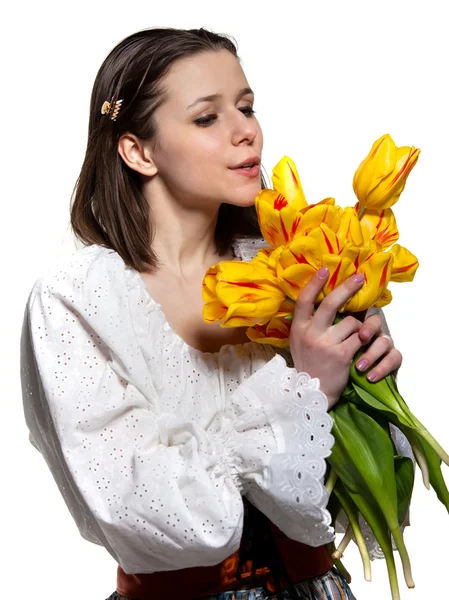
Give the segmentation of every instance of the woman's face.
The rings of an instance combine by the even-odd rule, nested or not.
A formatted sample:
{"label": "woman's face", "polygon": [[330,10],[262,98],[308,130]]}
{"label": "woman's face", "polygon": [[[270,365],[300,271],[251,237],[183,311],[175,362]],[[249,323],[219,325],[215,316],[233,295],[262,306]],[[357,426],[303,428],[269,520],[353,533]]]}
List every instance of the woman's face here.
{"label": "woman's face", "polygon": [[158,171],[156,176],[166,191],[184,206],[216,208],[222,203],[244,206],[251,205],[261,188],[259,169],[245,170],[232,168],[246,161],[260,162],[263,140],[261,128],[252,111],[254,96],[238,60],[227,50],[205,52],[177,61],[164,79],[164,86],[167,96],[166,102],[154,112],[157,141],[151,151]]}

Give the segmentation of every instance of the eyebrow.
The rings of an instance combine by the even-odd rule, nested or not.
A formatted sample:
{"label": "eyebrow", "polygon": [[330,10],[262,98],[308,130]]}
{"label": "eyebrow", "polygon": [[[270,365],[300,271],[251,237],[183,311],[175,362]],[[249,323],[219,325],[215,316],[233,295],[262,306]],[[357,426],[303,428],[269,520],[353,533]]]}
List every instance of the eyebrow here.
{"label": "eyebrow", "polygon": [[[216,100],[223,96],[220,94],[214,94],[206,96],[205,96],[198,98],[195,102],[188,106],[188,108],[190,108],[201,102],[210,101]],[[241,99],[244,95],[249,94],[253,94],[254,96],[254,93],[252,89],[248,87],[247,87],[240,90],[237,96],[237,101]]]}

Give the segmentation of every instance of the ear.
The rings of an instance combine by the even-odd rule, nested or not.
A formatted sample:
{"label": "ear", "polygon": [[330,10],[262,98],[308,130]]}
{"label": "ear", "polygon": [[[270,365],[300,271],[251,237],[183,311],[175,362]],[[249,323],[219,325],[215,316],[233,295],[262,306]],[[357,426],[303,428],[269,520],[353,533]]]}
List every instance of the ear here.
{"label": "ear", "polygon": [[139,138],[132,134],[128,133],[121,136],[118,143],[118,151],[124,162],[132,169],[145,176],[154,176],[158,170],[152,157],[151,147],[148,143],[144,144]]}

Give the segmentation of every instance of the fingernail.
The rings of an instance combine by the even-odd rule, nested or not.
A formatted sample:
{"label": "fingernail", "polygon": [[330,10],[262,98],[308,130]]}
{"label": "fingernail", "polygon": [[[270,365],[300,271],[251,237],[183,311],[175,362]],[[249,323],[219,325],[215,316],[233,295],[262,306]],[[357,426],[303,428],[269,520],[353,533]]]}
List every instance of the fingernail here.
{"label": "fingernail", "polygon": [[329,276],[329,269],[326,267],[321,267],[318,271],[317,273],[318,277],[323,279]]}
{"label": "fingernail", "polygon": [[367,377],[367,378],[370,382],[374,382],[378,378],[378,374],[374,371],[370,373],[369,373]]}
{"label": "fingernail", "polygon": [[365,370],[368,365],[368,361],[364,359],[362,360],[360,360],[356,365],[357,369],[361,371]]}
{"label": "fingernail", "polygon": [[360,331],[360,335],[367,340],[371,337],[371,331],[368,329],[361,329]]}
{"label": "fingernail", "polygon": [[356,274],[354,277],[354,282],[359,283],[361,283],[365,279],[364,275],[360,273],[361,274]]}

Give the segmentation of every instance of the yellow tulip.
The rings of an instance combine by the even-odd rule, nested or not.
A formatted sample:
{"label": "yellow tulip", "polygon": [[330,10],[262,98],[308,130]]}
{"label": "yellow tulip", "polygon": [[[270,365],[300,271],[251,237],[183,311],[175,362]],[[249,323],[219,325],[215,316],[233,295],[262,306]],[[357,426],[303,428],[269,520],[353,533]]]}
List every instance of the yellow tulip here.
{"label": "yellow tulip", "polygon": [[337,231],[340,226],[341,216],[343,212],[340,207],[335,205],[335,198],[327,198],[317,203],[306,207],[301,210],[302,216],[295,233],[295,237],[307,235],[314,229],[324,224],[334,231]]}
{"label": "yellow tulip", "polygon": [[256,255],[251,262],[257,262],[262,265],[269,269],[274,277],[276,276],[276,270],[277,258],[284,248],[279,247],[274,249],[272,248],[265,248],[259,249]]}
{"label": "yellow tulip", "polygon": [[324,224],[316,228],[307,236],[298,237],[286,248],[280,254],[278,260],[277,274],[279,278],[279,284],[289,298],[296,300],[301,291],[315,273],[323,266],[327,266],[330,272],[327,282],[317,299],[318,303],[338,285],[345,279],[356,272],[354,262],[359,253],[356,247],[348,244],[345,248],[345,253],[341,255],[341,250],[337,236],[330,228]]}
{"label": "yellow tulip", "polygon": [[389,251],[393,256],[393,264],[391,276],[391,280],[397,282],[409,282],[413,280],[419,264],[417,257],[407,249],[396,243]]}
{"label": "yellow tulip", "polygon": [[307,205],[295,164],[285,155],[274,168],[272,177],[274,189],[264,189],[260,191],[255,200],[255,206],[261,231],[264,238],[273,248],[288,243],[294,236],[302,216],[300,210]]}
{"label": "yellow tulip", "polygon": [[280,286],[288,297],[296,301],[298,295],[311,278],[323,265],[329,269],[329,276],[323,289],[317,298],[318,303],[339,285],[349,277],[357,273],[364,273],[366,280],[361,290],[343,306],[339,308],[339,312],[359,312],[365,310],[379,301],[386,289],[391,277],[393,261],[393,254],[382,251],[380,244],[374,241],[370,241],[359,247],[348,241],[342,247],[336,233],[323,224],[308,235],[296,238],[279,255],[277,263],[277,274]]}
{"label": "yellow tulip", "polygon": [[207,271],[202,284],[202,298],[205,303],[203,307],[203,317],[206,322],[211,322],[220,321],[226,317],[228,307],[223,304],[216,296],[216,280],[217,270],[216,266],[212,266]]}
{"label": "yellow tulip", "polygon": [[[376,251],[374,246],[372,249],[367,251],[367,255],[363,257],[362,256],[356,272],[365,274],[365,282],[363,286],[338,312],[358,312],[363,311],[376,304],[383,295],[386,290],[390,280],[393,262],[393,255],[389,252]],[[362,250],[363,254],[367,249],[366,248]]]}
{"label": "yellow tulip", "polygon": [[353,181],[353,188],[362,208],[380,211],[395,204],[403,190],[408,176],[411,170],[416,163],[420,150],[413,147],[397,147],[389,134],[380,137],[373,145],[369,153],[356,170]]}
{"label": "yellow tulip", "polygon": [[278,312],[264,325],[256,325],[253,327],[246,330],[247,337],[252,341],[264,344],[269,344],[276,347],[285,348],[289,347],[289,336],[291,325],[291,321],[286,321],[283,317],[291,315],[291,313],[285,313]]}
{"label": "yellow tulip", "polygon": [[272,181],[274,190],[282,194],[287,200],[289,204],[299,210],[307,206],[307,202],[304,194],[298,173],[295,164],[291,158],[284,156],[273,169]]}
{"label": "yellow tulip", "polygon": [[[399,239],[399,235],[394,214],[390,207],[379,212],[371,210],[366,210],[361,218],[360,223],[363,235],[366,240],[373,240],[379,243],[384,251],[386,250]],[[354,209],[358,213],[360,206],[358,202]]]}
{"label": "yellow tulip", "polygon": [[[296,237],[288,246],[283,249],[278,258],[278,268],[280,265],[283,269],[294,264],[306,262],[313,265],[319,263],[321,256],[328,253],[338,254],[340,249],[339,243],[335,233],[325,224],[321,224],[306,235]],[[279,277],[279,268],[277,274]]]}
{"label": "yellow tulip", "polygon": [[203,281],[202,293],[205,304],[203,308],[203,318],[209,322],[220,321],[222,327],[236,327],[260,324],[266,323],[278,310],[285,297],[278,284],[274,271],[259,260],[253,260],[249,262],[237,261],[223,261],[209,268]]}
{"label": "yellow tulip", "polygon": [[302,216],[298,209],[288,203],[284,195],[274,190],[266,189],[262,189],[256,197],[255,201],[255,205],[261,232],[264,238],[270,246],[275,247],[287,244],[293,238],[295,234]]}
{"label": "yellow tulip", "polygon": [[361,246],[364,242],[364,238],[361,226],[361,223],[358,218],[356,209],[353,207],[345,207],[342,212],[339,227],[336,233],[342,247],[347,241],[357,246]]}
{"label": "yellow tulip", "polygon": [[236,261],[223,261],[209,269],[203,281],[204,319],[210,322],[219,321],[222,327],[249,326],[246,333],[253,341],[287,347],[294,304],[299,294],[314,274],[324,265],[331,272],[317,300],[318,304],[340,284],[356,273],[365,274],[365,285],[338,311],[359,313],[372,306],[381,307],[391,303],[392,295],[388,289],[389,281],[412,281],[419,263],[415,255],[396,243],[399,235],[393,211],[389,207],[397,200],[404,187],[407,176],[418,158],[419,150],[412,147],[397,148],[388,134],[378,139],[366,159],[362,162],[354,177],[354,188],[359,200],[355,207],[340,208],[331,197],[315,204],[307,205],[294,162],[285,155],[273,170],[273,190],[264,189],[256,197],[255,204],[260,228],[268,247],[261,249],[250,262]]}
{"label": "yellow tulip", "polygon": [[392,300],[392,294],[390,290],[389,289],[385,289],[383,293],[377,301],[373,306],[377,308],[381,308],[389,304]]}

